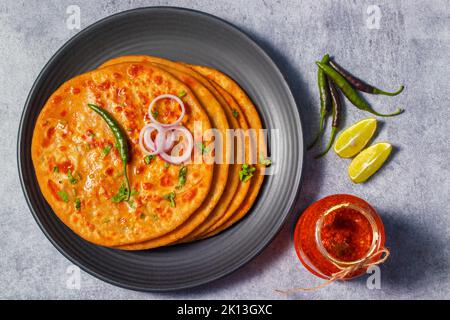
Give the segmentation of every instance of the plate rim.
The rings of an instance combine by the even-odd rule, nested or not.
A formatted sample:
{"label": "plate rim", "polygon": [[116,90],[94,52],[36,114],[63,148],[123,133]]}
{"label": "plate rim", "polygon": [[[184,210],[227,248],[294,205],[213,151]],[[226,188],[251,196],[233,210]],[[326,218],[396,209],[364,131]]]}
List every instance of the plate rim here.
{"label": "plate rim", "polygon": [[[89,25],[67,40],[50,58],[42,68],[32,85],[26,99],[20,119],[17,137],[17,167],[22,191],[31,214],[41,230],[53,246],[69,261],[90,275],[107,283],[118,287],[140,292],[170,292],[184,290],[201,286],[220,279],[237,271],[263,252],[279,233],[287,221],[300,196],[305,164],[305,148],[303,126],[299,105],[296,100],[286,77],[281,71],[277,64],[263,48],[244,31],[229,21],[215,15],[195,9],[175,6],[144,6],[118,12],[100,19]],[[36,88],[54,60],[69,46],[79,38],[88,33],[93,29],[99,27],[120,16],[125,16],[138,11],[152,11],[155,10],[166,10],[184,14],[198,15],[221,25],[232,32],[241,36],[270,63],[273,70],[283,79],[282,85],[288,94],[288,99],[295,108],[294,115],[298,124],[298,136],[302,143],[302,153],[300,166],[296,173],[295,188],[289,199],[290,204],[278,221],[276,226],[259,244],[237,263],[229,268],[215,275],[205,277],[193,283],[162,288],[150,288],[146,286],[133,285],[115,280],[93,270],[67,252],[65,248],[59,245],[40,220],[32,204],[26,188],[26,183],[22,170],[23,163],[20,153],[20,147],[22,139],[24,120],[28,112],[32,97],[35,93]]]}

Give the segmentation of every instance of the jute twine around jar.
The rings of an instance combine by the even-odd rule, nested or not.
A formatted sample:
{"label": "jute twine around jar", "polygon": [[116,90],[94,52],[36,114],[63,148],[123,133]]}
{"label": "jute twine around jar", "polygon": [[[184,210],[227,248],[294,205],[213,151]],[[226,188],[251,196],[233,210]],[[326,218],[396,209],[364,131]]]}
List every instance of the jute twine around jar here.
{"label": "jute twine around jar", "polygon": [[[388,258],[390,254],[389,250],[386,248],[382,248],[367,257],[358,263],[347,267],[343,267],[333,262],[333,263],[340,271],[332,274],[331,278],[322,284],[315,287],[307,288],[296,288],[285,290],[280,290],[276,289],[275,291],[281,294],[288,295],[299,292],[317,291],[325,287],[338,280],[344,280],[346,276],[361,269],[366,269],[372,266],[381,264],[385,262]],[[384,255],[375,261],[370,261],[374,258],[380,254]]]}

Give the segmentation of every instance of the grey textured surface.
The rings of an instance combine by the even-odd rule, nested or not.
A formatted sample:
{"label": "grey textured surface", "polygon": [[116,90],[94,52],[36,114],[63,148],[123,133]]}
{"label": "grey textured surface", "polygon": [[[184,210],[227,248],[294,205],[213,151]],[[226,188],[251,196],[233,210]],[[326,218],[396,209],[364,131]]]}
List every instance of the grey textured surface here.
{"label": "grey textured surface", "polygon": [[[296,294],[291,299],[339,299],[450,298],[450,223],[449,124],[450,89],[448,85],[450,41],[450,1],[378,1],[382,16],[379,29],[369,29],[366,24],[368,1],[235,1],[56,1],[3,1],[0,5],[0,86],[2,94],[0,121],[3,130],[0,139],[0,164],[3,176],[0,190],[3,197],[0,225],[1,236],[0,249],[0,298],[78,298],[207,299],[282,298],[273,289],[315,285],[322,282],[308,273],[298,262],[292,243],[292,231],[300,212],[313,201],[332,193],[350,193],[363,197],[375,206],[384,220],[392,256],[381,268],[381,290],[368,290],[365,277],[346,283],[337,283],[317,292]],[[401,117],[383,120],[376,141],[388,140],[394,144],[396,152],[384,168],[366,184],[354,185],[348,180],[346,172],[349,161],[340,159],[332,153],[324,159],[315,162],[308,154],[301,194],[295,211],[283,229],[268,248],[250,263],[232,275],[203,287],[175,293],[161,294],[140,293],[114,287],[81,272],[81,289],[69,289],[66,285],[70,263],[50,244],[31,217],[20,188],[15,160],[17,128],[24,101],[34,80],[45,63],[61,45],[78,31],[66,28],[66,7],[75,3],[81,8],[81,28],[85,27],[101,18],[126,9],[149,5],[176,5],[201,10],[226,19],[250,34],[275,60],[288,79],[301,109],[306,140],[310,140],[316,127],[318,96],[315,84],[316,70],[313,62],[328,51],[336,56],[340,62],[365,79],[385,88],[394,88],[403,82],[408,88],[397,98],[369,97],[370,102],[380,110],[386,110],[400,104],[408,110]],[[345,126],[368,115],[347,105],[349,110],[345,112]]]}

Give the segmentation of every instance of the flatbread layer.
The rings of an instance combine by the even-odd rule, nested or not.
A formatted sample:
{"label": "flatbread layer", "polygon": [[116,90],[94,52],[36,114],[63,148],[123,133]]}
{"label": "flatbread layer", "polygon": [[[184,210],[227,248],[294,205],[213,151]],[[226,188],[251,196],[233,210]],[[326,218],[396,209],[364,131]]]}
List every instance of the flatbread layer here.
{"label": "flatbread layer", "polygon": [[[227,190],[229,190],[227,182],[228,178],[228,159],[230,155],[228,151],[230,143],[225,140],[225,144],[222,150],[222,163],[215,164],[214,175],[214,182],[211,188],[210,193],[200,208],[184,223],[178,228],[160,237],[141,243],[121,246],[120,249],[136,250],[144,248],[152,248],[169,244],[183,237],[191,232],[209,216],[211,212],[219,210],[224,206],[223,202],[218,204],[219,201],[227,185]],[[199,100],[206,111],[214,128],[219,131],[222,137],[226,140],[226,130],[229,126],[225,113],[221,106],[212,94],[200,83],[189,75],[168,66],[154,63],[154,65],[168,72],[179,80],[186,83]],[[126,62],[141,61],[145,61],[137,57],[121,57],[105,62],[100,68],[113,64]],[[186,69],[194,73],[190,69]]]}
{"label": "flatbread layer", "polygon": [[[238,105],[234,103],[234,108],[230,106],[218,91],[215,85],[199,74],[188,67],[172,61],[156,57],[148,56],[125,56],[112,59],[104,63],[100,67],[125,61],[149,61],[161,67],[165,67],[174,74],[178,73],[178,78],[188,84],[198,96],[202,96],[202,91],[205,90],[212,93],[213,97],[204,96],[206,102],[217,99],[227,116],[231,129],[243,128],[244,130],[248,127],[244,116],[238,116],[241,112]],[[249,185],[245,182],[245,187],[238,188],[241,183],[239,179],[240,164],[232,164],[230,170],[230,174],[225,191],[217,206],[210,215],[208,215],[205,221],[186,237],[180,241],[185,242],[191,241],[197,238],[224,215],[229,213],[229,206],[231,202],[238,198],[244,198]],[[174,230],[172,239],[181,235],[186,235],[185,231],[192,227],[198,219],[194,214],[186,223],[177,230]],[[155,247],[155,240],[140,244],[127,246],[127,249],[140,249]],[[248,150],[244,150],[244,154],[248,155]],[[240,192],[239,196],[236,191]],[[211,110],[214,114],[214,109]]]}
{"label": "flatbread layer", "polygon": [[[246,196],[250,188],[251,183],[245,182],[239,180],[239,171],[241,167],[240,164],[237,169],[235,174],[237,178],[239,184],[234,196],[226,211],[214,224],[210,225],[206,231],[201,233],[197,238],[198,239],[202,238],[206,235],[214,231],[219,227],[225,223],[239,208]],[[224,98],[228,103],[233,110],[237,111],[237,119],[239,120],[240,126],[244,131],[249,129],[245,116],[242,112],[239,106],[232,96],[220,86],[213,82],[212,83],[217,90]],[[249,156],[248,147],[248,141],[245,141],[246,145],[245,152],[245,163],[248,163]]]}
{"label": "flatbread layer", "polygon": [[[181,226],[203,203],[209,193],[213,177],[213,164],[186,162],[188,178],[182,190],[176,190],[181,165],[168,165],[157,157],[147,164],[138,144],[139,133],[144,124],[150,122],[147,114],[149,103],[160,94],[170,93],[176,95],[182,91],[187,93],[182,99],[186,107],[186,115],[181,123],[194,134],[193,121],[201,122],[201,135],[211,127],[208,116],[190,88],[167,72],[148,63],[123,63],[85,73],[68,81],[53,93],[43,108],[37,120],[33,135],[32,148],[32,158],[39,186],[45,198],[55,213],[66,225],[83,238],[98,245],[117,246],[140,242],[159,237]],[[90,103],[95,104],[106,110],[117,120],[128,139],[130,160],[127,166],[133,196],[130,201],[113,202],[113,197],[117,194],[124,182],[122,161],[111,130],[103,119],[86,105]],[[157,119],[162,122],[171,122],[176,119],[181,111],[178,105],[172,101],[163,100],[157,106],[160,115]],[[166,197],[174,191],[174,202]]]}
{"label": "flatbread layer", "polygon": [[[257,131],[262,129],[262,124],[256,108],[251,100],[240,86],[232,79],[230,77],[215,69],[203,66],[190,65],[191,68],[217,84],[225,90],[234,98],[241,108],[251,128]],[[251,182],[250,189],[245,199],[235,213],[227,220],[212,227],[215,230],[203,236],[203,238],[212,236],[220,232],[229,227],[244,217],[249,211],[256,199],[263,182],[264,178],[265,167],[258,162],[255,166],[257,171],[250,181]],[[264,145],[258,141],[257,146],[257,152],[258,160],[261,155],[265,157],[265,147],[261,148]]]}

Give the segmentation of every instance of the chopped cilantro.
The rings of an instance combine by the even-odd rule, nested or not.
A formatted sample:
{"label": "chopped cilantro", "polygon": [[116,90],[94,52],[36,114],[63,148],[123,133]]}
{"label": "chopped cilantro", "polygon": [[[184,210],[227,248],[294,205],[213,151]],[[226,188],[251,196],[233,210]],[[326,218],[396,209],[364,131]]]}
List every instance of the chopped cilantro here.
{"label": "chopped cilantro", "polygon": [[156,158],[156,156],[154,155],[146,155],[144,158],[144,162],[148,165],[150,164],[152,160]]}
{"label": "chopped cilantro", "polygon": [[69,196],[66,191],[62,190],[57,193],[61,200],[65,201],[63,202],[68,202],[69,200]]}
{"label": "chopped cilantro", "polygon": [[268,167],[272,165],[272,160],[268,158],[265,158],[263,154],[264,153],[261,153],[260,157],[259,161],[260,159],[260,164],[265,166]]}
{"label": "chopped cilantro", "polygon": [[[71,170],[68,170],[68,178],[70,183],[72,184],[76,184],[78,181],[78,179],[73,176]],[[79,175],[76,176],[79,178]]]}
{"label": "chopped cilantro", "polygon": [[170,167],[170,164],[166,162],[164,164],[164,168],[167,169]]}
{"label": "chopped cilantro", "polygon": [[238,118],[239,114],[239,113],[235,108],[234,110],[233,108],[232,113],[235,118]]}
{"label": "chopped cilantro", "polygon": [[60,167],[56,166],[53,168],[53,172],[58,173],[59,173],[59,168]]}
{"label": "chopped cilantro", "polygon": [[116,203],[122,202],[123,201],[127,199],[128,195],[128,191],[125,185],[126,184],[122,184],[119,189],[118,193],[117,194],[113,196],[111,200]]}
{"label": "chopped cilantro", "polygon": [[76,198],[75,201],[75,208],[76,210],[80,210],[81,208],[81,200],[78,198]]}
{"label": "chopped cilantro", "polygon": [[180,189],[184,186],[186,182],[187,168],[188,167],[184,166],[179,170],[179,181],[177,187],[176,185],[176,189]]}
{"label": "chopped cilantro", "polygon": [[186,94],[186,91],[182,90],[178,93],[178,97],[182,98],[182,97],[186,96],[187,92]]}
{"label": "chopped cilantro", "polygon": [[201,142],[199,142],[197,143],[197,147],[200,151],[201,149],[202,154],[208,153],[209,151],[205,144]]}
{"label": "chopped cilantro", "polygon": [[113,145],[109,144],[102,150],[102,154],[103,156],[107,156],[110,151],[112,147],[112,146]]}
{"label": "chopped cilantro", "polygon": [[158,111],[151,111],[152,115],[155,119],[158,117],[159,113]]}
{"label": "chopped cilantro", "polygon": [[239,172],[239,177],[242,182],[246,182],[250,180],[253,175],[254,171],[255,173],[256,168],[251,166],[247,164],[243,164],[240,171]]}
{"label": "chopped cilantro", "polygon": [[164,199],[170,202],[170,206],[173,207],[177,206],[176,205],[175,202],[174,198],[175,200],[175,191],[174,193],[173,191],[168,194],[164,195]]}

